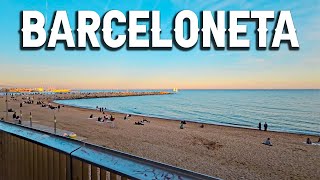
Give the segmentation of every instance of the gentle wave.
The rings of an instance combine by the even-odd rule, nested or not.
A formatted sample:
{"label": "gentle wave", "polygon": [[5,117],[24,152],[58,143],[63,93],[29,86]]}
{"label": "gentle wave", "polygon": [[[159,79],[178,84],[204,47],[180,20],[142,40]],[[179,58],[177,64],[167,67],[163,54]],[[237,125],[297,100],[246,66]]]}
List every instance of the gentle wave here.
{"label": "gentle wave", "polygon": [[[256,128],[259,122],[263,123],[267,122],[270,130],[277,131],[304,134],[320,135],[320,90],[183,90],[176,94],[172,95],[111,98],[85,99],[69,100],[59,100],[58,103],[75,106],[93,109],[97,106],[106,108],[110,111],[149,116],[177,120],[185,120],[203,123],[245,127],[248,128]],[[91,91],[81,91],[84,92],[93,92]]]}

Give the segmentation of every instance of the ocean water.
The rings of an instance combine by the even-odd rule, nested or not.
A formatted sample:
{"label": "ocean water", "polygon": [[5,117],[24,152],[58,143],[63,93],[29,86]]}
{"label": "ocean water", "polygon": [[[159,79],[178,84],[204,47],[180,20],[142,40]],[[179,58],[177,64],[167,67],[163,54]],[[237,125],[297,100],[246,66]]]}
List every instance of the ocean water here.
{"label": "ocean water", "polygon": [[[182,90],[177,93],[171,95],[149,96],[125,97],[103,98],[68,100],[60,100],[56,102],[67,105],[93,109],[97,106],[106,108],[110,111],[149,116],[179,120],[183,120],[222,125],[252,128],[256,128],[259,122],[263,123],[267,122],[270,130],[274,131],[289,132],[294,133],[320,135],[320,90]],[[81,91],[84,92],[96,92],[94,91]]]}

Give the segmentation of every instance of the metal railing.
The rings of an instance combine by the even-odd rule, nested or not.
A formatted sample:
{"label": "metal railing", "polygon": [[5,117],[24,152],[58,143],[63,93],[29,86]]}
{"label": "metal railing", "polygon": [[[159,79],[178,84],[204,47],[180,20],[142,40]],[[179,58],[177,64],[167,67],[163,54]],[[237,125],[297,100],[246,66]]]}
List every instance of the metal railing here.
{"label": "metal railing", "polygon": [[216,178],[156,162],[138,157],[132,155],[83,142],[62,137],[37,130],[5,122],[0,122],[0,180],[34,180],[68,180],[72,179],[79,180],[104,180],[108,179],[113,180],[119,179],[123,180],[132,179],[218,179]]}

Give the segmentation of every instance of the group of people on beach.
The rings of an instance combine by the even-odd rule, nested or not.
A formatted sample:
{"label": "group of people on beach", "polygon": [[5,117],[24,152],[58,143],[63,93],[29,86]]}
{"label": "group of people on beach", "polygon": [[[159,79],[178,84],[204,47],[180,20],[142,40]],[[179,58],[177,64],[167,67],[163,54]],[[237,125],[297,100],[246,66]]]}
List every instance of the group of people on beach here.
{"label": "group of people on beach", "polygon": [[103,112],[107,110],[106,108],[95,106],[97,107],[95,108],[101,112]]}
{"label": "group of people on beach", "polygon": [[[264,131],[267,131],[268,127],[268,125],[265,121],[264,126]],[[261,122],[259,122],[258,127],[259,130],[262,130],[262,126]]]}
{"label": "group of people on beach", "polygon": [[[22,117],[18,116],[15,111],[12,116],[13,120],[15,121],[19,124],[21,124],[21,119]],[[22,114],[20,115],[22,116]]]}
{"label": "group of people on beach", "polygon": [[[104,116],[102,117],[98,117],[97,121],[100,122],[111,122],[111,127],[115,127],[114,122],[115,119],[111,114],[109,119],[109,117],[105,115],[105,110],[106,112],[107,108],[96,106],[96,110],[99,110],[99,112],[102,112]],[[144,118],[140,121],[138,121],[134,122],[134,125],[145,125],[145,123],[150,123],[150,121],[145,118]],[[131,116],[131,114],[126,114],[123,119],[124,120],[129,120],[129,119]],[[89,118],[91,119],[94,118],[92,113]]]}
{"label": "group of people on beach", "polygon": [[[110,127],[114,128],[115,126],[115,118],[111,113],[110,116],[106,115],[105,114],[103,111],[103,117],[100,117],[100,115],[97,119],[97,122],[103,122],[110,123]],[[89,117],[89,119],[93,119],[94,117],[92,113]]]}
{"label": "group of people on beach", "polygon": [[[47,104],[42,101],[39,100],[35,102],[34,99],[36,98],[32,97],[31,97],[27,96],[29,97],[22,97],[22,99],[23,101],[19,103],[19,106],[21,110],[23,108],[23,104],[32,104],[36,103],[37,105],[41,105],[41,107],[44,107],[55,110],[56,108],[59,112],[62,106],[63,107],[65,106],[61,105],[63,106],[57,105],[59,106],[54,106],[50,103]],[[7,112],[11,112],[13,113],[12,116],[13,121],[17,123],[18,124],[22,124],[22,111],[20,110],[20,115],[21,116],[17,115],[16,111],[11,108],[7,110],[9,111]],[[13,99],[15,99],[15,96],[12,96]],[[30,119],[31,117],[31,111],[30,113]],[[1,118],[1,120],[4,120],[4,118]]]}
{"label": "group of people on beach", "polygon": [[124,116],[124,120],[126,120],[130,118],[131,116],[131,114],[127,114]]}
{"label": "group of people on beach", "polygon": [[41,107],[43,107],[48,108],[52,110],[56,110],[60,111],[61,107],[64,107],[64,105],[60,106],[61,105],[55,106],[50,103],[46,104],[47,103],[41,103],[40,101],[36,103],[38,104],[36,105],[41,105]]}
{"label": "group of people on beach", "polygon": [[[311,144],[309,145],[313,144],[310,138],[307,138],[306,143],[307,144]],[[320,136],[317,143],[314,144],[319,144],[320,146]]]}
{"label": "group of people on beach", "polygon": [[184,125],[187,124],[185,120],[181,121],[180,122],[180,129],[184,129]]}
{"label": "group of people on beach", "polygon": [[39,105],[46,104],[42,101],[37,101],[36,104]]}
{"label": "group of people on beach", "polygon": [[[180,121],[180,129],[184,129],[184,125],[188,124],[187,123],[184,119],[183,121]],[[202,123],[200,126],[200,128],[204,128],[204,124]]]}
{"label": "group of people on beach", "polygon": [[144,125],[146,121],[148,123],[149,123],[151,122],[146,119],[144,117],[143,120],[136,122],[135,121],[135,125]]}
{"label": "group of people on beach", "polygon": [[[270,138],[268,138],[262,143],[266,145],[272,146],[272,144]],[[310,138],[307,138],[306,143],[307,144],[311,144],[309,145],[313,144]],[[268,126],[266,122],[265,121],[264,127],[264,131],[267,131]],[[260,121],[258,126],[259,130],[261,130],[261,123]],[[320,138],[319,136],[318,142],[315,144],[319,144],[320,146]]]}
{"label": "group of people on beach", "polygon": [[[28,97],[30,96],[26,97],[22,97],[22,100],[24,100],[23,103],[26,104],[34,104],[34,97]],[[22,103],[20,103],[20,107],[22,107]]]}

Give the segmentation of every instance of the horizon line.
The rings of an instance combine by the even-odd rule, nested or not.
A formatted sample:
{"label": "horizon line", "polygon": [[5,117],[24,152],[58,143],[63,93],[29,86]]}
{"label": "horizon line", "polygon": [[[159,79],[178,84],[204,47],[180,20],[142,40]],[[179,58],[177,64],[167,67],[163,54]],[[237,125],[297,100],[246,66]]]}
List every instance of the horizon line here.
{"label": "horizon line", "polygon": [[[320,88],[176,88],[179,90],[320,90]],[[72,88],[69,90],[171,90],[174,88],[108,88],[104,89],[98,88],[94,88],[90,89],[86,88],[80,88],[72,89]]]}
{"label": "horizon line", "polygon": [[[176,88],[179,90],[320,90],[320,88]],[[175,88],[54,88],[57,89],[61,89],[78,90],[171,90]],[[5,88],[24,88],[29,89],[38,88],[40,87],[23,87],[9,86],[5,86],[2,84],[1,86],[0,84],[0,89]],[[49,87],[45,88],[43,89],[49,89]]]}

